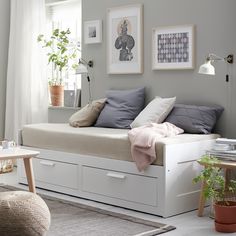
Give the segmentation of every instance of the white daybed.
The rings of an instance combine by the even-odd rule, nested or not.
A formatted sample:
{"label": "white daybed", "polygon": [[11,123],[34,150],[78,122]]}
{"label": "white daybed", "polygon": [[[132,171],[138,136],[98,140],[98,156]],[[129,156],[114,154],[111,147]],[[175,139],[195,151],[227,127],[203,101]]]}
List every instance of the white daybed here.
{"label": "white daybed", "polygon": [[[156,146],[157,158],[156,162],[145,171],[140,173],[132,160],[130,152],[130,145],[127,134],[128,130],[121,129],[99,128],[94,127],[76,128],[71,127],[67,124],[37,124],[25,126],[21,133],[22,141],[22,145],[29,149],[41,151],[39,157],[33,160],[33,165],[36,182],[36,186],[38,187],[110,204],[166,217],[192,210],[197,208],[198,204],[199,190],[199,186],[192,184],[192,178],[198,173],[200,168],[196,160],[208,149],[212,146],[218,135],[214,134],[205,135],[189,134],[183,134],[170,138],[166,138],[160,139]],[[18,162],[18,179],[19,183],[27,184],[23,166],[21,161]]]}

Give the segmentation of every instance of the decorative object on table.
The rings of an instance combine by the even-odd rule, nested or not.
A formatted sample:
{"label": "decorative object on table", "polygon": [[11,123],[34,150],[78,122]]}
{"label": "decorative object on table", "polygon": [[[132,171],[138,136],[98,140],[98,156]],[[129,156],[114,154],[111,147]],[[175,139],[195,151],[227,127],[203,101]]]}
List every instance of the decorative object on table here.
{"label": "decorative object on table", "polygon": [[181,69],[193,69],[194,67],[194,25],[179,25],[181,26],[176,26],[162,27],[154,28],[152,32],[152,66],[153,70],[158,70]]}
{"label": "decorative object on table", "polygon": [[[42,197],[46,203],[50,211],[51,215],[51,225],[47,235],[65,235],[72,236],[85,235],[89,232],[90,235],[111,235],[120,236],[129,235],[133,235],[152,236],[162,234],[170,231],[176,229],[174,226],[144,219],[120,213],[113,212],[113,211],[95,207],[79,203],[55,198],[49,196],[43,195]],[[10,186],[0,186],[0,192],[11,191],[16,189]]]}
{"label": "decorative object on table", "polygon": [[[11,160],[3,160],[1,161],[0,162],[0,174],[12,172],[13,170],[13,161]],[[2,146],[0,146],[0,150],[5,150],[10,149],[15,147],[15,142],[13,141],[4,140],[0,142]]]}
{"label": "decorative object on table", "polygon": [[8,191],[4,192],[0,192],[0,231],[2,236],[15,236],[19,235],[30,236],[34,235],[41,236],[45,235],[48,230],[49,230],[51,219],[49,210],[46,204],[43,199],[39,196],[35,194],[29,192],[23,191]]}
{"label": "decorative object on table", "polygon": [[49,83],[51,98],[51,102],[53,106],[62,106],[64,99],[64,79],[66,72],[70,69],[76,69],[78,66],[78,49],[77,45],[69,40],[70,30],[62,30],[56,29],[52,31],[52,35],[47,40],[43,34],[38,36],[38,42],[41,43],[43,48],[47,48],[48,63],[52,65],[52,74],[49,79]]}
{"label": "decorative object on table", "polygon": [[85,44],[89,44],[100,43],[102,42],[102,21],[100,20],[96,20],[92,21],[85,21],[84,24],[84,40]]}
{"label": "decorative object on table", "polygon": [[2,143],[2,149],[7,149],[14,148],[16,144],[15,143],[14,141],[3,140]]}
{"label": "decorative object on table", "polygon": [[224,168],[224,164],[220,165],[221,161],[214,157],[206,155],[200,159],[199,163],[205,166],[204,168],[198,176],[193,179],[194,183],[201,181],[203,185],[202,193],[205,199],[212,199],[214,203],[215,215],[215,227],[216,231],[230,233],[236,232],[236,201],[228,200],[228,197],[236,194],[236,181],[225,178],[222,173],[222,168]]}
{"label": "decorative object on table", "polygon": [[88,83],[88,88],[89,98],[88,103],[91,103],[92,101],[91,84],[91,82],[89,74],[88,69],[93,67],[93,61],[91,60],[87,61],[82,58],[79,60],[78,67],[76,69],[76,74],[86,74],[87,79]]}
{"label": "decorative object on table", "polygon": [[108,74],[122,74],[143,73],[143,5],[139,4],[133,5],[124,6],[113,8],[108,9],[107,18],[107,36],[108,34],[107,43],[107,66]]}
{"label": "decorative object on table", "polygon": [[223,160],[236,161],[236,139],[221,138],[217,138],[215,143],[212,149],[206,151],[207,154],[210,155],[216,156],[219,159]]}
{"label": "decorative object on table", "polygon": [[218,138],[216,141],[217,143],[222,144],[236,145],[236,139],[222,138]]}
{"label": "decorative object on table", "polygon": [[[203,74],[211,75],[215,75],[215,69],[212,63],[216,61],[223,61],[230,64],[233,64],[233,60],[234,58],[233,54],[229,54],[229,55],[225,57],[221,57],[216,55],[212,53],[210,53],[206,58],[205,63],[200,66],[199,69],[198,73]],[[227,79],[226,82],[228,82]]]}

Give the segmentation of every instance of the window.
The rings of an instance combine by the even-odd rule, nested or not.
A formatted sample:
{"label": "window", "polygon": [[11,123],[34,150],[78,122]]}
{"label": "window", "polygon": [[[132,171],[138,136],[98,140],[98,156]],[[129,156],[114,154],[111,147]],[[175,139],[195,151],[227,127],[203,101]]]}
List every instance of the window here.
{"label": "window", "polygon": [[[49,36],[54,29],[58,28],[61,30],[65,30],[69,28],[71,32],[70,36],[72,41],[77,44],[81,54],[81,23],[82,19],[81,14],[81,0],[46,0],[46,9],[47,27],[47,31]],[[81,75],[75,75],[75,71],[68,71],[65,77],[65,89],[73,90],[81,88]],[[52,68],[49,68],[49,75],[52,70]]]}

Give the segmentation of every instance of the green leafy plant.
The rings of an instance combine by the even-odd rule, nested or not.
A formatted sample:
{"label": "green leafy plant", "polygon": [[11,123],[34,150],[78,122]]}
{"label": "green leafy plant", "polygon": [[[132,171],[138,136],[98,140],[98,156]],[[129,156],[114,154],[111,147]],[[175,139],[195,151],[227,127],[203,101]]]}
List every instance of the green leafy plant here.
{"label": "green leafy plant", "polygon": [[69,29],[66,30],[66,31],[62,30],[56,29],[52,31],[52,35],[47,40],[43,34],[40,34],[37,39],[38,42],[41,43],[43,48],[47,48],[48,63],[53,65],[52,66],[52,76],[49,80],[49,85],[62,85],[63,83],[63,72],[65,72],[70,69],[76,69],[78,65],[78,63],[76,63],[76,58],[78,62],[78,47],[73,43],[69,41],[69,36],[71,33]]}
{"label": "green leafy plant", "polygon": [[220,203],[219,202],[223,205],[229,205],[229,204],[226,197],[227,197],[227,193],[236,193],[236,182],[235,180],[231,180],[227,181],[223,175],[222,170],[221,168],[216,165],[220,163],[220,160],[214,157],[208,155],[204,155],[200,160],[200,163],[204,165],[205,167],[200,173],[200,174],[193,179],[193,182],[196,183],[200,181],[204,181],[205,182],[205,186],[204,191],[203,193],[206,199],[214,199],[212,200],[216,203]]}

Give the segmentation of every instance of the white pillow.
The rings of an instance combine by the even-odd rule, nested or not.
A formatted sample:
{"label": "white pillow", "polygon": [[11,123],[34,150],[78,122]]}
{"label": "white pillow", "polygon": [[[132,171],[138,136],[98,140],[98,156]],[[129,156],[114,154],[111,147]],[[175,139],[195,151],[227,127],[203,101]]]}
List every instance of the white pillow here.
{"label": "white pillow", "polygon": [[131,124],[131,128],[139,127],[140,126],[145,125],[152,122],[158,123],[162,123],[168,115],[173,108],[176,100],[176,97],[170,98],[165,98],[157,97],[151,101],[139,114]]}

